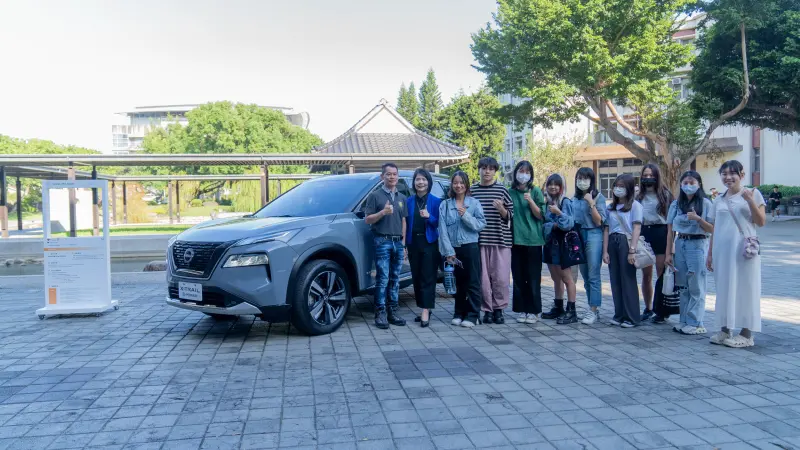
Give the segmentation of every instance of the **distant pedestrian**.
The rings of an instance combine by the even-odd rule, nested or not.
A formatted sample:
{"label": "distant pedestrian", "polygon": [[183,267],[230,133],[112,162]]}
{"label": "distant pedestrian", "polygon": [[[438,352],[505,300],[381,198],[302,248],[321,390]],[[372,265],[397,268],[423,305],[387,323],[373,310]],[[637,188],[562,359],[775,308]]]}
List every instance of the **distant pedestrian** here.
{"label": "distant pedestrian", "polygon": [[585,247],[586,263],[578,265],[583,279],[589,307],[582,319],[582,323],[588,325],[594,324],[599,319],[599,311],[602,301],[602,285],[601,274],[604,236],[603,227],[608,213],[607,211],[606,198],[597,190],[595,173],[591,168],[583,167],[577,171],[575,179],[575,194],[572,200],[572,206],[575,223],[580,226],[581,236]]}
{"label": "distant pedestrian", "polygon": [[451,178],[451,184],[447,199],[441,202],[439,213],[439,250],[449,263],[454,264],[457,289],[455,296],[455,307],[451,325],[472,328],[480,321],[480,312],[482,301],[481,278],[481,258],[478,242],[480,233],[487,224],[480,202],[469,195],[470,191],[469,178],[463,171],[456,171]]}
{"label": "distant pedestrian", "polygon": [[[407,198],[396,189],[400,173],[395,163],[385,163],[382,167],[382,187],[374,191],[367,197],[365,210],[366,214],[365,220],[371,227],[373,234],[376,270],[376,282],[374,298],[375,308],[375,325],[382,330],[388,328],[390,323],[397,326],[404,326],[406,322],[399,314],[399,277],[404,259],[404,253],[406,229],[406,219],[408,215]],[[386,304],[387,292],[389,297],[388,314]]]}
{"label": "distant pedestrian", "polygon": [[438,242],[439,208],[442,200],[430,193],[433,183],[431,174],[426,169],[417,169],[413,176],[413,189],[415,194],[409,206],[414,213],[409,213],[406,237],[406,242],[416,303],[417,307],[422,308],[422,312],[418,319],[422,327],[428,327],[430,318],[430,309],[435,308],[435,300],[438,269],[441,259],[439,255]]}
{"label": "distant pedestrian", "polygon": [[622,174],[616,178],[613,189],[614,197],[611,202],[604,232],[605,236],[604,262],[609,265],[610,281],[615,310],[613,319],[609,323],[631,329],[639,324],[641,317],[639,310],[639,291],[637,282],[635,262],[635,248],[630,248],[627,235],[631,236],[630,242],[636,245],[640,236],[643,217],[642,205],[635,198],[635,180],[631,174]]}
{"label": "distant pedestrian", "polygon": [[777,185],[773,187],[773,189],[769,196],[769,199],[773,223],[776,219],[776,214],[779,218],[780,214],[780,206],[783,195],[780,191]]}
{"label": "distant pedestrian", "polygon": [[[556,319],[558,324],[568,324],[577,322],[576,301],[576,288],[575,279],[571,267],[575,265],[566,259],[567,255],[562,251],[563,247],[562,243],[565,239],[567,232],[573,231],[575,225],[571,201],[566,196],[566,184],[564,178],[559,174],[551,174],[546,181],[546,195],[547,209],[544,215],[544,222],[545,245],[543,251],[543,260],[547,265],[554,284],[555,299],[554,306],[549,313],[542,314],[542,319]],[[564,306],[565,290],[567,303]]]}
{"label": "distant pedestrian", "polygon": [[[720,344],[735,348],[751,347],[755,344],[752,333],[761,331],[760,299],[761,295],[761,263],[757,240],[757,227],[763,227],[766,222],[765,202],[761,193],[756,189],[744,188],[741,183],[745,173],[742,164],[734,159],[722,164],[719,171],[723,183],[728,190],[714,201],[714,230],[712,236],[711,250],[707,258],[707,269],[714,272],[716,291],[715,316],[717,325],[722,330],[710,338],[711,344]],[[732,333],[734,328],[741,328],[740,334],[734,336]]]}
{"label": "distant pedestrian", "polygon": [[678,200],[673,201],[670,207],[668,218],[668,249],[665,263],[676,268],[675,284],[680,290],[680,324],[674,327],[674,331],[689,335],[703,334],[707,332],[703,321],[705,310],[705,301],[707,285],[707,273],[703,265],[707,257],[709,245],[708,238],[714,229],[713,204],[704,194],[701,175],[694,171],[687,171],[680,178],[681,190]]}
{"label": "distant pedestrian", "polygon": [[471,195],[480,202],[486,218],[486,227],[481,231],[479,240],[482,268],[482,284],[484,323],[504,323],[503,310],[509,305],[511,265],[511,249],[513,245],[513,237],[511,226],[514,210],[514,205],[506,188],[495,179],[499,165],[495,158],[485,157],[478,162],[480,181],[471,187]]}
{"label": "distant pedestrian", "polygon": [[514,168],[512,185],[508,190],[514,205],[513,226],[513,246],[511,252],[511,265],[513,280],[512,310],[517,314],[517,322],[532,324],[537,322],[542,311],[541,288],[542,266],[542,251],[544,243],[543,222],[543,214],[546,204],[542,190],[532,184],[533,168],[530,162],[522,160]]}
{"label": "distant pedestrian", "polygon": [[[656,164],[646,164],[641,172],[640,183],[641,187],[635,199],[643,206],[643,221],[641,234],[650,245],[656,257],[656,264],[642,269],[642,295],[645,303],[645,307],[640,320],[645,321],[654,318],[655,323],[664,322],[663,318],[655,314],[653,308],[655,300],[662,297],[663,277],[667,247],[667,217],[670,206],[673,201],[673,196],[662,180],[659,168]],[[657,279],[655,289],[653,287],[654,270]]]}
{"label": "distant pedestrian", "polygon": [[716,188],[711,188],[710,193],[710,200],[712,200],[712,202],[716,199],[719,194]]}

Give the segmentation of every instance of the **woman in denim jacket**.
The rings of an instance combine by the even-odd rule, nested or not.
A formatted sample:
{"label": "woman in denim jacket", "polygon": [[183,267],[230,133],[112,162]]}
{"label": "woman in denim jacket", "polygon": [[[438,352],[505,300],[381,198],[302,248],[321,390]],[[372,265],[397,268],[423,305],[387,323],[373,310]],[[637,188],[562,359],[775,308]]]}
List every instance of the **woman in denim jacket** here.
{"label": "woman in denim jacket", "polygon": [[481,284],[481,261],[478,243],[479,233],[486,225],[484,213],[479,201],[469,195],[469,178],[463,171],[457,171],[451,178],[451,186],[446,200],[442,201],[439,210],[439,249],[441,254],[450,263],[455,264],[455,273],[457,289],[455,296],[455,311],[451,325],[472,328],[478,323],[482,301]]}
{"label": "woman in denim jacket", "polygon": [[[553,232],[554,226],[563,231],[571,231],[574,227],[574,220],[571,201],[566,196],[566,184],[563,177],[559,174],[553,174],[548,177],[545,187],[547,208],[544,214],[544,224],[545,244],[543,254],[543,262],[548,264],[548,269],[554,284],[555,297],[553,309],[548,313],[542,313],[542,319],[557,319],[557,324],[568,324],[577,322],[575,281],[570,268],[562,268],[566,261],[561,261],[560,246],[558,241],[554,239]],[[564,299],[565,289],[568,302],[564,309]]]}
{"label": "woman in denim jacket", "polygon": [[608,214],[607,210],[606,199],[596,188],[596,177],[592,168],[584,167],[578,170],[575,179],[575,194],[572,201],[573,215],[576,224],[580,225],[580,232],[585,246],[586,264],[580,264],[580,270],[588,300],[589,308],[584,315],[581,322],[587,325],[595,324],[599,317],[599,310],[602,300],[602,291],[601,274],[604,236],[603,227]]}

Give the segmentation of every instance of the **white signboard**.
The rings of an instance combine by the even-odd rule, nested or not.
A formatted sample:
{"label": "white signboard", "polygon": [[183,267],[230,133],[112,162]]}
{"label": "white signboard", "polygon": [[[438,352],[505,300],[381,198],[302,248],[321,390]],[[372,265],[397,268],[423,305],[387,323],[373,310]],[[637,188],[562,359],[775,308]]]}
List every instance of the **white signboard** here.
{"label": "white signboard", "polygon": [[[108,205],[108,184],[106,180],[71,181],[43,181],[42,185],[43,209],[45,306],[36,311],[40,319],[53,315],[102,313],[112,308],[117,309],[119,303],[111,298],[110,259],[110,249]],[[85,189],[95,188],[101,190],[103,227],[102,236],[92,237],[53,237],[51,230],[50,206],[52,189]]]}

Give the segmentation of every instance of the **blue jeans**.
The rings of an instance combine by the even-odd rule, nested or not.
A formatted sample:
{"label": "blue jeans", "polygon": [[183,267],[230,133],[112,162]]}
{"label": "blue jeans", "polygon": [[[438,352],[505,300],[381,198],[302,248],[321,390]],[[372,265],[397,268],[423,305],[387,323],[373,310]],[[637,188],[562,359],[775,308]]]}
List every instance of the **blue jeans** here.
{"label": "blue jeans", "polygon": [[390,308],[397,308],[399,301],[399,276],[402,268],[404,251],[404,247],[401,240],[395,241],[382,237],[374,237],[376,273],[375,298],[374,300],[376,309],[385,309],[386,305],[387,291],[388,289],[389,304]]}
{"label": "blue jeans", "polygon": [[584,282],[584,286],[587,296],[589,305],[593,307],[600,307],[602,302],[602,292],[601,275],[603,244],[603,228],[585,229],[581,228],[581,233],[585,248],[585,252],[587,263],[579,266]]}
{"label": "blue jeans", "polygon": [[708,239],[701,239],[691,240],[678,238],[675,242],[674,266],[676,270],[675,284],[679,287],[680,297],[680,322],[682,327],[688,325],[697,327],[702,326],[705,310],[705,303],[707,271],[705,265],[709,243]]}

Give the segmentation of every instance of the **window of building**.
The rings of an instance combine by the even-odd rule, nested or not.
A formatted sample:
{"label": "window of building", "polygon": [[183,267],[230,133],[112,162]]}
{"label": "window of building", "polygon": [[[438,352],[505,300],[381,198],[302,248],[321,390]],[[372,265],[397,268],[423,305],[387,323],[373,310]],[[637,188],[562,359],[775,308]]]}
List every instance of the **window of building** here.
{"label": "window of building", "polygon": [[617,166],[617,160],[600,160],[598,164],[600,168],[616,168]]}
{"label": "window of building", "polygon": [[623,159],[623,167],[631,167],[640,166],[644,164],[641,160],[637,159],[627,158],[629,159]]}
{"label": "window of building", "polygon": [[516,148],[518,151],[522,151],[523,149],[523,138],[521,137],[517,137],[516,140]]}
{"label": "window of building", "polygon": [[691,37],[693,38],[688,38],[680,39],[679,42],[680,44],[685,46],[688,45],[694,45],[695,39],[695,38]]}
{"label": "window of building", "polygon": [[603,195],[608,199],[612,198],[613,192],[613,184],[616,179],[617,175],[616,173],[602,173],[599,175],[600,185],[600,190]]}
{"label": "window of building", "polygon": [[506,152],[510,152],[511,150],[510,144],[510,140],[508,139],[505,140],[505,145],[504,147]]}

